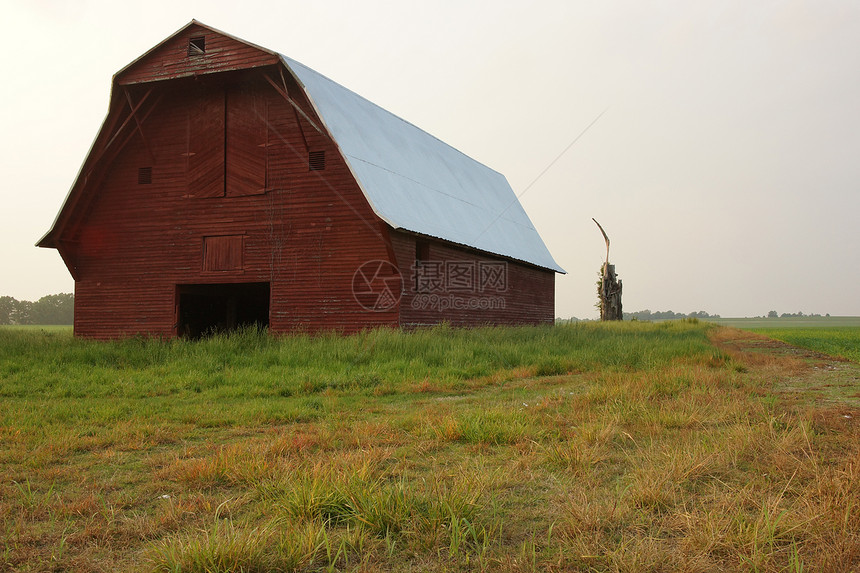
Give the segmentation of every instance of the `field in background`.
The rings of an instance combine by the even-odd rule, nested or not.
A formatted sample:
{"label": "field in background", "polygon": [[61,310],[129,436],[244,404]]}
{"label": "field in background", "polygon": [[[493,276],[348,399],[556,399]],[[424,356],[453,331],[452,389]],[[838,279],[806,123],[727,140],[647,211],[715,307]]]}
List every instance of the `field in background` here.
{"label": "field in background", "polygon": [[824,353],[832,356],[860,362],[860,328],[845,327],[839,328],[796,329],[788,328],[756,329],[757,333],[794,345]]}
{"label": "field in background", "polygon": [[710,321],[719,324],[753,331],[784,342],[833,356],[860,362],[860,317],[801,317],[795,318],[760,319],[715,319]]}
{"label": "field in background", "polygon": [[746,329],[783,329],[814,328],[828,328],[847,327],[860,328],[860,317],[812,317],[763,318],[708,318],[707,321],[724,326]]}
{"label": "field in background", "polygon": [[73,331],[73,327],[70,325],[0,325],[0,331],[14,332],[15,331],[22,331],[60,333],[71,335]]}
{"label": "field in background", "polygon": [[860,442],[856,423],[860,410],[839,399],[808,391],[828,368],[859,380],[858,365],[791,351],[755,335],[690,320],[661,323],[582,323],[551,328],[435,329],[410,333],[382,330],[349,336],[271,338],[252,331],[196,342],[135,339],[111,343],[75,340],[68,330],[0,329],[0,570],[43,571],[537,571],[750,571],[850,570],[860,566]]}

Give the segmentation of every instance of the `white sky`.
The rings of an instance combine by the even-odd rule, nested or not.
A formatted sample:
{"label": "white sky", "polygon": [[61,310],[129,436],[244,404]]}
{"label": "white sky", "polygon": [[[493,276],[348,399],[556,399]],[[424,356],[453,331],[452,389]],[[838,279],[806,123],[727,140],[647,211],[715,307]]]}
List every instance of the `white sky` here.
{"label": "white sky", "polygon": [[[569,274],[557,277],[556,316],[597,317],[595,283],[606,249],[592,216],[602,223],[612,240],[611,259],[624,283],[624,310],[704,311],[725,316],[757,316],[770,311],[860,315],[860,51],[860,4],[854,0],[766,1],[468,1],[207,1],[153,0],[145,2],[0,0],[0,175],[0,294],[28,300],[74,288],[57,252],[32,246],[50,227],[105,116],[113,74],[193,19],[300,61],[506,175],[525,208],[556,260]],[[536,177],[605,109],[605,114],[530,188]]]}

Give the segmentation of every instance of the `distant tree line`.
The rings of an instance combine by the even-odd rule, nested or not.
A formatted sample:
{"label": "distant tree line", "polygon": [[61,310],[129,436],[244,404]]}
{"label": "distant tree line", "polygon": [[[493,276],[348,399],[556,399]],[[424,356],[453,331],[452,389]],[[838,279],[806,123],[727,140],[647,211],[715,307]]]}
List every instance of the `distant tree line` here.
{"label": "distant tree line", "polygon": [[[669,320],[691,318],[703,319],[714,318],[720,318],[719,314],[710,314],[704,311],[693,312],[685,314],[671,311],[657,311],[653,312],[647,309],[640,311],[623,313],[623,320],[653,321],[658,320]],[[555,323],[563,324],[583,321],[587,321],[590,319],[580,319],[576,317],[571,317],[567,319],[557,318]]]}
{"label": "distant tree line", "polygon": [[[770,310],[766,316],[768,318],[791,318],[814,317],[822,317],[822,315],[814,313],[810,314],[805,314],[801,311],[796,313],[784,313],[780,314],[774,310]],[[829,313],[823,316],[830,317]]]}
{"label": "distant tree line", "polygon": [[64,293],[45,296],[34,302],[28,301],[21,301],[9,296],[0,296],[0,325],[73,325],[74,307],[74,295],[70,293]]}
{"label": "distant tree line", "polygon": [[709,318],[720,318],[720,315],[716,314],[712,315],[704,311],[691,312],[686,314],[682,313],[677,313],[670,310],[666,311],[657,311],[653,312],[647,309],[640,311],[623,313],[623,319],[626,320],[652,321],[657,320],[668,320],[690,318],[706,319]]}
{"label": "distant tree line", "polygon": [[[670,311],[659,311],[653,312],[647,309],[642,311],[632,312],[623,312],[623,320],[653,321],[658,320],[670,320],[690,318],[704,319],[713,318],[718,319],[722,317],[718,314],[710,314],[704,311],[692,312],[687,314]],[[792,313],[779,313],[775,310],[771,310],[765,315],[757,318],[771,318],[775,319],[784,318],[813,318],[830,317],[830,314],[821,315],[816,313],[806,314],[802,312]],[[557,318],[556,323],[563,324],[584,321],[588,321],[591,319],[580,319],[576,317],[565,318]]]}

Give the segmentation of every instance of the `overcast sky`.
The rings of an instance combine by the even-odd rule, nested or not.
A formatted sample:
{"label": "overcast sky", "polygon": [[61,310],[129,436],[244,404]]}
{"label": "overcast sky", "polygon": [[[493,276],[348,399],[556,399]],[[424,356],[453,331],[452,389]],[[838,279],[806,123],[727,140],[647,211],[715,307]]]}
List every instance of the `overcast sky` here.
{"label": "overcast sky", "polygon": [[300,61],[506,175],[554,257],[568,273],[557,278],[556,316],[597,317],[595,281],[606,250],[592,216],[601,222],[612,240],[610,257],[624,283],[624,310],[704,311],[725,316],[757,316],[770,311],[860,315],[860,40],[860,3],[855,0],[773,1],[440,1],[159,1],[148,2],[0,0],[2,82],[0,91],[0,294],[28,300],[73,289],[73,282],[56,251],[32,246],[50,227],[105,116],[112,75],[193,19]]}

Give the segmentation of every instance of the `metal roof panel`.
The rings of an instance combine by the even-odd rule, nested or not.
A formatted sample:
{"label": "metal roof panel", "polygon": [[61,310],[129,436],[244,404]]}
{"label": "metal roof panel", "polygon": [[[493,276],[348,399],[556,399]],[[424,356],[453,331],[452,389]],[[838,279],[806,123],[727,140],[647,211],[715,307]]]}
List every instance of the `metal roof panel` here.
{"label": "metal roof panel", "polygon": [[298,62],[282,55],[283,61],[301,83],[324,124],[330,132],[376,214],[394,227],[442,239],[563,273],[563,269],[555,262],[504,176],[471,158],[435,137]]}

